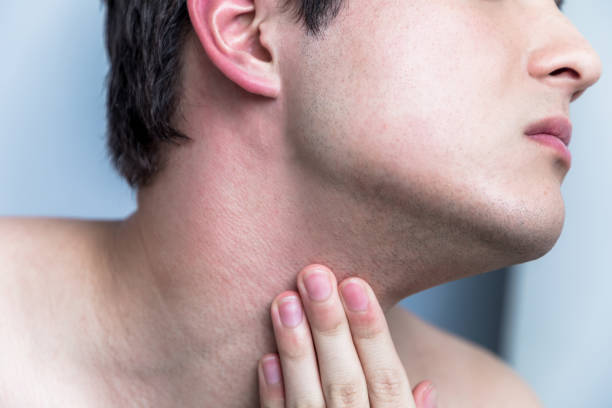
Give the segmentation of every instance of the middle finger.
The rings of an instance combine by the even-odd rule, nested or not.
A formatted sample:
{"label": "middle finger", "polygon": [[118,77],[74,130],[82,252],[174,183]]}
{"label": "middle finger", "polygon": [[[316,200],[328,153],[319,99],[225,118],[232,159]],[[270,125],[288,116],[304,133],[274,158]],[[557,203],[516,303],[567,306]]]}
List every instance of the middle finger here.
{"label": "middle finger", "polygon": [[366,381],[360,361],[352,339],[351,332],[345,312],[337,291],[337,282],[334,274],[322,265],[310,265],[298,274],[297,284],[308,320],[315,346],[323,392],[328,408],[350,406],[365,407],[369,406]]}

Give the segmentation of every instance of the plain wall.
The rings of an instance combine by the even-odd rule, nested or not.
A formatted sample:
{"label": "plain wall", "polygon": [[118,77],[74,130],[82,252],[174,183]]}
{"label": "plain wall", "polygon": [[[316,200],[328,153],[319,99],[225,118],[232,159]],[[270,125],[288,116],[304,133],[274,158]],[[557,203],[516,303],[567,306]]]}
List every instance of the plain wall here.
{"label": "plain wall", "polygon": [[105,119],[104,80],[107,69],[107,61],[103,46],[102,26],[103,15],[100,1],[66,0],[52,0],[32,2],[0,1],[0,50],[2,57],[0,68],[0,191],[0,215],[38,215],[112,218],[125,216],[136,208],[135,196],[113,170],[105,153]]}

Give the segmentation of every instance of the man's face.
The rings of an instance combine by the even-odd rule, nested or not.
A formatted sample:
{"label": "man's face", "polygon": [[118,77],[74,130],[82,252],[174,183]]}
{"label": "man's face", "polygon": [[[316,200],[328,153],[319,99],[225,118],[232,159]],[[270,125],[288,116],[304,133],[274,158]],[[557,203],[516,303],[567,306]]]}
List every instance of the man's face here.
{"label": "man's face", "polygon": [[467,225],[484,241],[493,240],[501,247],[514,245],[526,260],[540,256],[554,246],[563,226],[564,208],[560,186],[569,168],[556,151],[525,136],[524,131],[533,122],[553,116],[569,116],[569,102],[576,93],[594,83],[602,73],[600,59],[572,24],[558,9],[554,0],[387,0],[381,1],[349,0],[320,40],[302,36],[297,47],[283,50],[287,57],[281,65],[284,92],[288,101],[289,135],[303,161],[325,180],[331,180],[352,189],[401,200],[418,215],[418,211]]}

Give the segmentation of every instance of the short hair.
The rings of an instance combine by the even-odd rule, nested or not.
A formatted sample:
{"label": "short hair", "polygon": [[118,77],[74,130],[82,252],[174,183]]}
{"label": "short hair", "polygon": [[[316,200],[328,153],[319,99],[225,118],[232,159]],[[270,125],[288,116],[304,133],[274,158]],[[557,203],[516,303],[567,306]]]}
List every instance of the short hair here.
{"label": "short hair", "polygon": [[[115,168],[133,189],[142,187],[150,183],[164,165],[163,142],[177,144],[191,139],[173,126],[172,121],[179,103],[183,45],[188,33],[192,30],[185,0],[104,0],[106,5],[105,38],[110,67],[107,76],[107,151]],[[291,12],[296,23],[300,23],[308,35],[317,37],[337,15],[344,0],[279,0],[282,12]]]}

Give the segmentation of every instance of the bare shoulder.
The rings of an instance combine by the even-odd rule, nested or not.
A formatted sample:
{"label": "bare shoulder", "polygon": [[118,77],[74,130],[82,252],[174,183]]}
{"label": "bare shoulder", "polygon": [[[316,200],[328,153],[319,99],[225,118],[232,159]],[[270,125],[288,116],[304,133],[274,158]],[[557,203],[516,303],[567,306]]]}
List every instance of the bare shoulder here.
{"label": "bare shoulder", "polygon": [[396,306],[387,313],[387,319],[395,345],[412,384],[428,379],[435,383],[439,392],[439,404],[440,408],[479,407],[508,407],[539,408],[543,406],[532,388],[508,365],[494,354],[478,345],[440,329],[424,321],[406,309]]}
{"label": "bare shoulder", "polygon": [[84,380],[83,371],[71,363],[84,349],[78,343],[93,325],[88,322],[93,317],[91,300],[99,287],[99,280],[94,272],[103,258],[99,252],[99,242],[107,226],[105,222],[60,218],[26,217],[0,217],[0,333],[0,406],[32,406],[41,405],[42,392],[32,393],[30,384],[36,383],[47,391],[43,398],[59,398],[63,395],[71,395],[64,389],[67,383],[76,384]]}
{"label": "bare shoulder", "polygon": [[[7,306],[6,301],[26,300],[32,303],[48,298],[50,293],[59,294],[51,289],[70,290],[87,281],[93,276],[92,271],[100,268],[107,258],[100,249],[112,223],[104,221],[63,218],[37,217],[0,217],[0,293],[4,296],[0,296],[0,306]],[[32,309],[32,304],[23,310]]]}
{"label": "bare shoulder", "polygon": [[[86,268],[91,264],[99,262],[102,256],[99,251],[101,241],[113,222],[67,218],[33,217],[0,217],[0,257],[2,268],[0,275],[1,279],[22,278],[27,278],[29,273],[34,273],[56,269],[69,270],[71,265],[77,265]],[[12,275],[9,271],[18,271],[18,275]]]}
{"label": "bare shoulder", "polygon": [[88,220],[73,218],[31,217],[0,217],[0,250],[4,256],[17,256],[29,251],[36,251],[42,254],[54,250],[65,250],[54,255],[61,257],[68,250],[67,255],[72,255],[75,251],[83,250],[85,245],[90,244],[90,239],[95,237],[101,231],[108,228],[109,221]]}
{"label": "bare shoulder", "polygon": [[104,230],[108,228],[107,222],[64,218],[36,217],[0,217],[0,309],[6,318],[5,322],[15,319],[24,323],[30,318],[43,318],[46,314],[57,310],[66,302],[79,297],[74,295],[83,291],[94,275],[92,271],[100,266],[105,258],[99,249]]}

